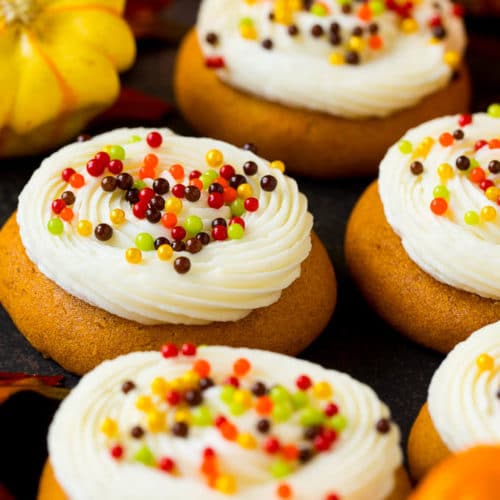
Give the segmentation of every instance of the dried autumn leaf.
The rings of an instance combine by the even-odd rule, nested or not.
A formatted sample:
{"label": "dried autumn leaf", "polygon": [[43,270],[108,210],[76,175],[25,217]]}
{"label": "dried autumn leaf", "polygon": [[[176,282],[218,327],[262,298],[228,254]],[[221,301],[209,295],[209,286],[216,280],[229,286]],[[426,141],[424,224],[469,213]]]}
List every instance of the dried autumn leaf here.
{"label": "dried autumn leaf", "polygon": [[63,380],[63,376],[38,376],[21,373],[10,373],[0,372],[0,405],[10,397],[18,392],[27,391],[32,391],[47,397],[55,399],[62,399],[69,393],[68,389],[56,386]]}

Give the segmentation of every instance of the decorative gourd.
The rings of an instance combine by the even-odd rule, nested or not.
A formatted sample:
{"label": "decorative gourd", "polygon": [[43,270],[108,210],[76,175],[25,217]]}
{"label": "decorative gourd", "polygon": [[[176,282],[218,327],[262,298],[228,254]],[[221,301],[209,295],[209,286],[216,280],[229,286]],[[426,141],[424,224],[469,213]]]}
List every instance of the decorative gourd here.
{"label": "decorative gourd", "polygon": [[121,16],[124,8],[125,0],[0,0],[0,157],[36,154],[55,147],[77,135],[90,119],[112,104],[119,94],[120,83],[117,73],[130,67],[135,58],[135,42],[130,29]]}

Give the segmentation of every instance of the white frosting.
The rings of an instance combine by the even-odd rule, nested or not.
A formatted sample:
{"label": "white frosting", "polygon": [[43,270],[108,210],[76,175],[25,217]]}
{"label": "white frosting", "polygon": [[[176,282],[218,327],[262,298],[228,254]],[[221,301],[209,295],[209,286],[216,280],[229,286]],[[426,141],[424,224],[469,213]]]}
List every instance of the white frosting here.
{"label": "white frosting", "polygon": [[[442,43],[430,44],[431,33],[426,23],[437,12],[432,9],[433,0],[422,0],[415,8],[414,16],[420,27],[417,32],[410,34],[402,33],[399,28],[400,18],[391,11],[387,11],[371,20],[379,25],[379,32],[384,40],[384,47],[378,51],[369,50],[359,66],[346,65],[336,66],[329,63],[329,55],[342,49],[331,45],[328,40],[329,26],[334,21],[339,22],[345,46],[352,29],[358,25],[365,27],[370,23],[359,20],[355,15],[341,14],[340,3],[334,0],[322,1],[332,10],[330,15],[320,17],[304,11],[296,14],[294,20],[302,35],[291,37],[287,31],[287,26],[269,21],[268,16],[272,9],[272,1],[257,1],[252,6],[241,0],[203,0],[197,25],[200,43],[205,56],[220,55],[225,59],[226,69],[218,70],[219,77],[230,85],[268,100],[349,118],[382,117],[416,104],[424,97],[446,86],[453,71],[444,61],[444,54],[448,51],[463,53],[466,37],[462,20],[451,13],[452,5],[448,0],[441,0],[443,21],[448,35]],[[241,38],[239,31],[239,21],[246,17],[252,18],[259,35],[257,41]],[[319,39],[310,35],[311,26],[320,24],[327,34]],[[219,35],[220,43],[215,48],[206,42],[205,37],[210,31]],[[269,37],[274,43],[272,51],[264,49],[259,42]],[[353,2],[355,9],[360,5]]]}
{"label": "white frosting", "polygon": [[[477,140],[483,139],[488,140],[500,137],[500,121],[485,114],[475,114],[472,124],[464,127],[465,138],[448,147],[441,146],[437,139],[442,132],[452,132],[458,128],[457,117],[445,117],[428,122],[408,132],[404,138],[416,146],[427,136],[435,138],[436,142],[425,159],[418,158],[424,166],[424,173],[417,177],[410,172],[412,156],[401,153],[397,144],[390,149],[380,166],[379,189],[388,222],[399,236],[408,255],[417,265],[437,280],[457,288],[486,297],[500,299],[500,215],[492,222],[481,221],[478,225],[469,225],[464,220],[464,213],[475,210],[478,214],[485,205],[499,209],[496,203],[487,199],[483,191],[469,180],[468,175],[458,170],[455,165],[456,158],[462,155],[476,159],[489,178],[497,182],[498,175],[492,175],[487,171],[490,160],[500,160],[500,149],[490,149],[487,145],[474,153],[474,145]],[[442,183],[436,169],[443,163],[449,163],[455,175],[446,184],[450,193],[449,208],[444,216],[437,216],[430,209],[434,188]]]}
{"label": "white frosting", "polygon": [[[221,499],[229,497],[207,487],[199,471],[202,453],[206,446],[214,448],[221,463],[222,471],[236,476],[239,491],[233,498],[255,500],[276,498],[277,481],[270,476],[269,468],[273,458],[260,450],[245,450],[233,442],[225,441],[214,427],[191,427],[188,439],[177,438],[168,433],[146,434],[142,441],[128,438],[129,429],[141,422],[141,413],[134,407],[137,395],[148,393],[151,380],[160,375],[168,379],[180,376],[192,366],[192,357],[166,361],[156,352],[130,354],[104,363],[85,376],[60,407],[51,426],[48,439],[50,458],[58,481],[72,500],[127,499]],[[378,419],[389,416],[389,411],[370,388],[339,372],[324,369],[317,365],[269,352],[221,347],[199,348],[199,356],[211,362],[213,378],[217,379],[231,373],[233,362],[240,357],[246,357],[252,364],[252,372],[243,379],[244,384],[263,379],[270,387],[274,381],[293,391],[295,378],[304,372],[314,380],[329,381],[334,391],[333,399],[349,422],[331,451],[318,455],[284,480],[292,487],[295,500],[323,500],[326,493],[335,492],[344,500],[382,500],[393,490],[395,470],[401,465],[402,455],[399,446],[400,432],[394,423],[387,434],[380,434],[374,430]],[[128,459],[144,443],[158,456],[171,456],[175,461],[180,475],[172,476]],[[125,458],[117,462],[109,456],[106,437],[98,430],[105,416],[115,419],[126,442]],[[273,423],[272,434],[284,442],[301,437],[301,427],[290,422]],[[255,435],[256,414],[251,410],[239,417],[228,416],[241,432],[248,431]],[[203,393],[211,408],[225,409],[219,398],[220,385]],[[132,380],[138,387],[126,395],[119,389],[125,380]],[[263,442],[264,436],[256,438]]]}
{"label": "white frosting", "polygon": [[[18,221],[22,240],[28,255],[43,273],[70,294],[116,315],[145,324],[173,323],[202,324],[213,321],[233,321],[241,319],[257,308],[268,306],[279,299],[282,291],[299,277],[301,263],[309,255],[312,217],[307,210],[307,200],[298,190],[296,182],[251,153],[219,141],[178,136],[167,130],[161,130],[165,140],[159,149],[151,150],[144,141],[129,143],[132,134],[145,138],[149,129],[121,129],[98,136],[87,142],[67,146],[45,160],[29,181],[19,198]],[[143,252],[143,263],[134,266],[125,260],[125,250],[133,246],[136,235],[142,232],[170,238],[170,230],[133,216],[131,207],[119,189],[111,193],[103,191],[100,186],[101,178],[92,177],[86,172],[85,163],[107,144],[122,144],[126,152],[124,171],[136,175],[145,154],[153,151],[160,159],[157,175],[167,178],[172,186],[176,183],[167,170],[172,164],[181,163],[187,174],[193,170],[206,171],[205,153],[214,147],[223,152],[225,161],[232,164],[239,174],[245,161],[252,160],[258,164],[258,174],[247,178],[260,205],[258,211],[244,214],[246,229],[243,239],[209,243],[199,254],[176,252],[174,256],[185,255],[192,261],[189,274],[178,275],[171,262],[162,262],[154,252]],[[71,224],[65,223],[65,232],[60,236],[53,236],[46,228],[51,216],[51,202],[69,188],[76,194],[75,217]],[[79,219],[89,219],[94,227],[101,222],[109,223],[110,211],[118,207],[125,211],[127,223],[114,227],[113,239],[101,243],[93,235],[87,238],[80,236],[75,228]],[[193,203],[183,200],[183,209],[177,218],[181,225],[188,215],[197,215],[204,220],[205,231],[210,232],[210,223],[216,217],[230,217],[229,208],[218,210],[208,208],[205,190],[199,202]],[[86,177],[86,185],[80,189],[73,189],[60,178],[65,167],[72,167]],[[260,177],[271,173],[277,180],[277,187],[272,193],[260,189]]]}
{"label": "white frosting", "polygon": [[[446,446],[453,452],[483,444],[500,444],[500,398],[496,395],[500,388],[500,323],[497,322],[480,329],[463,342],[457,345],[448,355],[434,375],[429,389],[428,406],[434,425]],[[476,361],[481,354],[487,354],[495,359],[495,366],[493,370],[479,371]]]}

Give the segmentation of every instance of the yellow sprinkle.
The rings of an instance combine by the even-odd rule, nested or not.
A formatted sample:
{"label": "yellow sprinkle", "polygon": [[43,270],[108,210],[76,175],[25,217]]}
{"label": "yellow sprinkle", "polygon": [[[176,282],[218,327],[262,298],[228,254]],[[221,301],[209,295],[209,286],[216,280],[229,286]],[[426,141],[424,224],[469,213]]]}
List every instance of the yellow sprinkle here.
{"label": "yellow sprinkle", "polygon": [[489,222],[493,221],[496,217],[497,213],[494,207],[487,205],[482,208],[480,212],[481,218],[486,221]]}
{"label": "yellow sprinkle", "polygon": [[166,428],[166,417],[164,413],[154,410],[147,413],[147,422],[148,428],[151,432],[155,433],[164,431]]}
{"label": "yellow sprinkle", "polygon": [[364,40],[360,37],[356,36],[352,36],[349,40],[348,45],[351,50],[360,51],[362,50],[365,44]]}
{"label": "yellow sprinkle", "polygon": [[418,29],[418,24],[415,19],[411,18],[404,18],[401,24],[401,29],[403,32],[408,34],[416,32]]}
{"label": "yellow sprinkle", "polygon": [[142,260],[142,251],[136,248],[128,248],[125,253],[125,257],[128,263],[133,264],[139,264]]}
{"label": "yellow sprinkle", "polygon": [[240,35],[245,39],[252,40],[256,40],[258,36],[255,27],[246,25],[242,25],[239,29],[240,29]]}
{"label": "yellow sprinkle", "polygon": [[452,167],[448,163],[444,163],[438,166],[437,172],[440,178],[444,181],[453,178],[454,172]]}
{"label": "yellow sprinkle", "polygon": [[108,417],[106,417],[101,424],[100,431],[104,434],[109,438],[115,437],[118,431],[118,426],[115,420],[112,419]]}
{"label": "yellow sprinkle", "polygon": [[222,152],[216,149],[211,149],[213,150],[209,150],[206,154],[206,161],[209,166],[213,167],[217,167],[221,166],[224,160],[224,158]]}
{"label": "yellow sprinkle", "polygon": [[173,390],[180,391],[185,389],[186,387],[186,385],[183,379],[179,378],[178,378],[171,380],[169,384],[171,389]]}
{"label": "yellow sprinkle", "polygon": [[200,379],[200,376],[195,371],[189,370],[182,375],[182,379],[186,387],[192,387],[197,385]]}
{"label": "yellow sprinkle", "polygon": [[429,44],[431,45],[435,45],[441,43],[441,40],[437,38],[433,37],[432,36],[429,40]]}
{"label": "yellow sprinkle", "polygon": [[252,394],[248,391],[239,389],[234,392],[232,400],[233,404],[234,403],[243,405],[246,408],[250,408],[252,405],[253,399]]}
{"label": "yellow sprinkle", "polygon": [[92,231],[92,225],[90,221],[86,220],[80,220],[77,226],[77,230],[80,236],[87,237],[91,235]]}
{"label": "yellow sprinkle", "polygon": [[158,258],[163,261],[167,261],[171,259],[173,255],[173,250],[171,246],[167,244],[163,244],[158,248],[157,253]]}
{"label": "yellow sprinkle", "polygon": [[343,65],[345,61],[343,54],[335,52],[330,54],[329,59],[330,64],[335,65]]}
{"label": "yellow sprinkle", "polygon": [[273,168],[278,170],[282,173],[286,172],[285,171],[285,164],[283,161],[279,160],[274,160],[276,161],[272,161],[270,165],[272,169]]}
{"label": "yellow sprinkle", "polygon": [[495,363],[495,361],[493,357],[486,353],[483,353],[477,357],[476,362],[479,371],[488,371],[493,370]]}
{"label": "yellow sprinkle", "polygon": [[325,381],[320,381],[322,382],[317,382],[313,387],[313,394],[316,398],[324,400],[332,397],[333,393],[332,387],[329,383]]}
{"label": "yellow sprinkle", "polygon": [[153,404],[151,399],[150,397],[145,395],[142,395],[136,398],[136,407],[138,410],[146,412],[151,410],[153,408]]}
{"label": "yellow sprinkle", "polygon": [[247,183],[241,183],[237,188],[237,193],[240,198],[245,199],[249,198],[253,195],[253,191],[251,185]]}
{"label": "yellow sprinkle", "polygon": [[454,68],[458,66],[460,62],[460,54],[454,51],[447,51],[444,55],[444,59],[445,63]]}
{"label": "yellow sprinkle", "polygon": [[120,225],[124,223],[125,221],[125,213],[122,209],[116,208],[117,209],[113,209],[110,213],[110,219],[112,223],[116,225]]}
{"label": "yellow sprinkle", "polygon": [[151,383],[151,390],[153,394],[163,397],[167,391],[169,387],[167,381],[162,377],[156,377]]}
{"label": "yellow sprinkle", "polygon": [[178,198],[172,196],[172,197],[168,198],[165,203],[165,211],[173,213],[177,215],[181,212],[183,206],[182,201]]}
{"label": "yellow sprinkle", "polygon": [[184,422],[190,424],[192,420],[192,416],[189,410],[185,409],[180,409],[175,412],[174,418],[176,422]]}
{"label": "yellow sprinkle", "polygon": [[500,189],[494,186],[490,186],[485,192],[486,197],[491,201],[496,202],[500,196]]}
{"label": "yellow sprinkle", "polygon": [[216,478],[215,485],[215,489],[220,492],[226,494],[234,494],[236,491],[236,482],[233,476],[222,474],[224,475],[220,475]]}
{"label": "yellow sprinkle", "polygon": [[255,438],[252,434],[248,433],[240,433],[237,438],[237,442],[242,448],[247,449],[255,449],[257,446],[257,442]]}
{"label": "yellow sprinkle", "polygon": [[425,159],[434,145],[435,141],[433,138],[428,136],[429,137],[425,137],[417,147],[414,152],[412,156],[412,158],[414,158],[421,157]]}

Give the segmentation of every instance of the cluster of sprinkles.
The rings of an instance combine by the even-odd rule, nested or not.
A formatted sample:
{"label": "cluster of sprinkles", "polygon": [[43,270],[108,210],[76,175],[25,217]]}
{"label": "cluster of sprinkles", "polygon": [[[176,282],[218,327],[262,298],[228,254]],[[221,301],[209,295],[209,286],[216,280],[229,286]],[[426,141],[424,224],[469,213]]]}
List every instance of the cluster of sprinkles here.
{"label": "cluster of sprinkles", "polygon": [[[285,479],[319,455],[334,450],[335,444],[350,423],[334,399],[334,390],[328,381],[313,381],[307,374],[300,374],[294,382],[295,391],[291,391],[281,385],[270,385],[252,375],[252,363],[246,358],[234,359],[231,373],[215,378],[209,361],[198,355],[196,346],[186,343],[179,348],[173,344],[165,344],[161,349],[162,356],[171,362],[180,357],[192,359],[192,367],[179,377],[169,379],[159,376],[150,381],[149,387],[138,387],[132,379],[124,381],[120,390],[128,397],[134,397],[137,411],[137,423],[130,428],[120,428],[117,421],[107,416],[101,421],[100,430],[105,437],[110,456],[116,461],[135,462],[181,478],[183,473],[174,456],[156,456],[143,439],[148,434],[166,434],[179,439],[189,439],[193,428],[215,428],[223,439],[244,450],[261,452],[267,458],[269,475],[276,480],[276,498],[294,498],[293,488]],[[205,447],[199,457],[199,471],[207,486],[224,494],[232,495],[238,491],[238,478],[225,472],[215,447]],[[273,434],[273,427],[285,422],[299,426],[302,436],[298,442],[282,442]],[[254,419],[253,432],[239,430],[236,417],[249,413]],[[226,410],[222,412],[213,409],[208,402],[207,391],[218,391],[217,395]],[[374,422],[374,431],[383,435],[391,430],[391,422],[387,417]],[[324,500],[341,500],[337,492],[325,492]]]}
{"label": "cluster of sprinkles", "polygon": [[[155,239],[149,232],[138,233],[135,238],[135,246],[125,250],[125,260],[131,264],[140,264],[143,260],[143,252],[156,251],[158,259],[162,261],[172,261],[175,252],[198,253],[212,241],[239,240],[245,236],[245,222],[243,215],[247,212],[256,212],[259,208],[259,199],[255,197],[247,178],[258,175],[258,165],[252,159],[243,163],[240,174],[233,165],[225,164],[223,154],[220,150],[212,149],[206,152],[205,160],[209,168],[204,172],[195,169],[187,174],[182,164],[174,164],[167,168],[175,183],[171,186],[167,179],[156,175],[160,165],[159,156],[153,152],[162,146],[163,138],[159,132],[153,131],[146,136],[146,143],[152,151],[145,155],[136,177],[124,171],[125,149],[119,145],[106,146],[103,151],[99,151],[85,164],[89,178],[101,178],[100,188],[106,192],[120,191],[123,198],[131,205],[132,217],[154,224],[161,224],[166,234]],[[85,176],[71,168],[65,168],[61,173],[62,180],[69,186],[51,205],[52,216],[48,222],[48,231],[54,235],[62,235],[65,230],[64,222],[72,224],[76,218],[72,207],[76,201],[75,192],[86,184]],[[76,223],[76,231],[82,237],[95,237],[98,241],[105,242],[112,240],[114,229],[127,222],[127,214],[120,208],[114,208],[110,212],[108,221],[93,226],[89,220],[81,219]],[[179,218],[185,204],[198,202],[201,199],[209,207],[216,210],[229,209],[231,218],[217,217],[212,220],[210,230],[205,232],[204,221],[197,215],[188,215],[180,225]],[[191,270],[191,260],[185,256],[179,256],[174,259],[174,269],[181,275]],[[278,182],[275,176],[268,174],[260,177],[260,188],[269,193],[275,190]],[[278,160],[271,162],[271,167],[284,173],[286,165]],[[256,146],[249,143],[243,149],[256,153]],[[131,142],[141,142],[141,137],[133,136]],[[149,187],[144,180],[149,179]]]}
{"label": "cluster of sprinkles", "polygon": [[[433,198],[430,204],[430,210],[437,216],[445,216],[449,211],[449,202],[451,194],[446,183],[456,175],[464,176],[484,193],[486,200],[500,206],[500,189],[497,185],[500,171],[500,136],[498,137],[480,139],[473,144],[469,152],[460,155],[455,158],[454,165],[447,163],[440,164],[437,168],[437,173],[440,179],[441,183],[433,188]],[[473,116],[469,114],[463,114],[458,116],[457,129],[443,132],[437,137],[425,137],[417,146],[405,139],[401,140],[398,145],[400,152],[405,155],[411,155],[410,171],[413,175],[418,176],[425,174],[426,169],[424,165],[425,160],[433,147],[448,148],[467,139],[466,133],[467,127],[473,123]],[[473,226],[485,222],[491,222],[497,219],[497,209],[490,204],[485,204],[480,211],[468,210],[463,215],[464,223]],[[491,159],[487,165],[481,165],[475,157],[476,153],[484,148],[498,151],[498,159]],[[500,104],[491,104],[487,111],[488,115],[494,118],[500,119]]]}
{"label": "cluster of sprinkles", "polygon": [[[281,25],[290,37],[298,41],[307,36],[330,45],[333,49],[329,56],[329,62],[333,65],[357,65],[368,60],[384,47],[385,42],[376,19],[387,11],[396,14],[400,31],[405,34],[411,34],[423,29],[429,30],[429,43],[434,44],[443,42],[448,35],[442,13],[442,5],[434,1],[432,14],[426,21],[426,25],[420,26],[413,14],[415,6],[419,4],[419,0],[337,0],[338,5],[333,9],[324,2],[309,0],[274,0],[268,16],[269,22]],[[271,38],[261,38],[254,18],[246,16],[240,19],[238,28],[240,36],[245,39],[259,42],[264,50],[272,50],[276,44]],[[308,32],[302,33],[294,20],[296,15],[305,11],[318,18]],[[345,29],[337,22],[325,22],[326,18],[338,12],[345,16],[355,17],[358,23],[354,28]],[[211,55],[205,58],[206,66],[214,69],[226,67],[224,58],[219,55]],[[205,41],[216,50],[221,41],[221,34],[212,31],[205,33]],[[454,69],[460,62],[460,54],[454,51],[447,51],[444,56],[444,61]],[[454,3],[452,11],[454,16],[463,17],[463,7]],[[252,5],[260,3],[260,0],[244,0],[246,4]]]}

